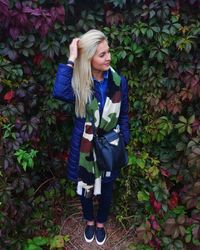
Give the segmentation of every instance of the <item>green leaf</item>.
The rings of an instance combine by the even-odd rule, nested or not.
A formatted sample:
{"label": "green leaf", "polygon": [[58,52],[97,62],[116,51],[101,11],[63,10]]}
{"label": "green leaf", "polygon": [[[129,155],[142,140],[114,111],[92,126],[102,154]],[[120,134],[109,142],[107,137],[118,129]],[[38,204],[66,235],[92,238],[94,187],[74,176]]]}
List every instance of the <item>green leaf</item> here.
{"label": "green leaf", "polygon": [[70,238],[69,235],[64,235],[66,236],[63,236],[64,241],[67,242],[71,239]]}
{"label": "green leaf", "polygon": [[151,10],[149,14],[150,16],[151,19],[154,15],[155,17],[156,12],[153,10]]}
{"label": "green leaf", "polygon": [[41,246],[48,245],[49,241],[49,239],[45,237],[39,236],[38,237],[34,237],[33,240],[33,241],[36,245]]}
{"label": "green leaf", "polygon": [[50,241],[50,250],[53,250],[55,248],[63,248],[64,246],[64,237],[62,235],[58,235],[56,236],[52,239]]}
{"label": "green leaf", "polygon": [[187,43],[185,46],[185,50],[188,54],[192,48],[192,47],[191,43]]}
{"label": "green leaf", "polygon": [[131,63],[132,63],[134,59],[134,57],[131,53],[131,55],[129,55],[128,59],[130,64]]}
{"label": "green leaf", "polygon": [[32,125],[28,125],[28,131],[29,135],[32,134],[33,130],[33,129]]}
{"label": "green leaf", "polygon": [[175,27],[176,26],[171,26],[169,30],[170,30],[170,34],[172,35],[175,35],[177,30]]}
{"label": "green leaf", "polygon": [[191,242],[192,236],[193,235],[190,234],[186,235],[185,239],[186,243],[187,243]]}
{"label": "green leaf", "polygon": [[124,59],[126,56],[126,51],[122,51],[121,53],[121,57]]}
{"label": "green leaf", "polygon": [[160,32],[160,27],[159,26],[155,26],[150,28],[152,29],[152,30],[157,33]]}
{"label": "green leaf", "polygon": [[179,121],[181,121],[183,123],[187,124],[187,119],[183,116],[179,116]]}
{"label": "green leaf", "polygon": [[183,142],[179,142],[178,144],[177,142],[176,149],[178,151],[184,151],[186,147],[186,144]]}
{"label": "green leaf", "polygon": [[29,56],[29,55],[28,51],[24,49],[23,51],[22,49],[22,54],[27,57]]}
{"label": "green leaf", "polygon": [[168,206],[166,204],[162,204],[162,208],[164,212],[167,212],[168,210]]}
{"label": "green leaf", "polygon": [[149,58],[154,58],[156,55],[157,51],[155,50],[150,50]]}
{"label": "green leaf", "polygon": [[128,164],[133,165],[131,164],[136,164],[137,160],[137,159],[134,155],[130,155],[129,157],[129,161]]}
{"label": "green leaf", "polygon": [[110,28],[109,27],[105,27],[103,28],[105,32],[110,33]]}
{"label": "green leaf", "polygon": [[167,55],[169,54],[169,53],[168,49],[164,48],[162,48],[161,51]]}
{"label": "green leaf", "polygon": [[42,250],[44,249],[39,246],[32,244],[28,245],[26,248],[25,246],[25,250]]}
{"label": "green leaf", "polygon": [[41,51],[45,51],[49,48],[49,44],[41,43],[40,47]]}
{"label": "green leaf", "polygon": [[162,240],[165,245],[169,245],[171,242],[170,238],[166,237],[163,237]]}
{"label": "green leaf", "polygon": [[170,34],[169,26],[167,25],[168,26],[164,26],[162,31],[167,34]]}
{"label": "green leaf", "polygon": [[181,28],[181,24],[179,23],[174,23],[173,25],[176,29],[180,29]]}
{"label": "green leaf", "polygon": [[200,241],[197,239],[192,239],[192,243],[196,246],[200,246]]}
{"label": "green leaf", "polygon": [[34,164],[33,160],[31,159],[33,158],[29,158],[27,159],[28,163],[27,162],[28,167],[32,168]]}
{"label": "green leaf", "polygon": [[138,201],[148,201],[149,199],[149,193],[145,190],[141,191],[139,191],[137,195]]}
{"label": "green leaf", "polygon": [[162,62],[164,58],[163,53],[159,51],[157,54],[157,60],[160,62]]}
{"label": "green leaf", "polygon": [[60,42],[61,44],[66,42],[68,38],[66,35],[63,35],[61,41]]}
{"label": "green leaf", "polygon": [[146,33],[148,38],[152,38],[153,36],[153,31],[150,29],[146,31],[148,32]]}
{"label": "green leaf", "polygon": [[9,131],[5,131],[3,137],[3,139],[7,139],[5,138],[9,137],[10,133]]}
{"label": "green leaf", "polygon": [[22,166],[24,170],[25,172],[27,167],[27,162],[22,162]]}
{"label": "green leaf", "polygon": [[174,243],[175,246],[180,249],[183,249],[183,242],[180,240],[176,240]]}
{"label": "green leaf", "polygon": [[188,124],[187,129],[188,134],[192,135],[190,134],[192,134],[192,130],[191,125],[190,127]]}
{"label": "green leaf", "polygon": [[141,28],[141,32],[144,36],[145,32],[146,34],[147,28]]}
{"label": "green leaf", "polygon": [[193,123],[195,120],[195,115],[192,115],[188,120],[189,125],[190,124],[194,124]]}
{"label": "green leaf", "polygon": [[137,161],[136,161],[138,166],[142,169],[146,168],[145,167],[145,161],[142,159],[137,159]]}
{"label": "green leaf", "polygon": [[175,125],[175,129],[176,127],[178,129],[178,133],[181,134],[185,132],[187,128],[185,124],[181,123],[179,123]]}
{"label": "green leaf", "polygon": [[186,127],[184,126],[183,126],[178,129],[178,133],[181,134],[185,132],[186,131]]}
{"label": "green leaf", "polygon": [[137,47],[135,51],[134,50],[135,54],[141,54],[143,52],[143,48],[141,47]]}

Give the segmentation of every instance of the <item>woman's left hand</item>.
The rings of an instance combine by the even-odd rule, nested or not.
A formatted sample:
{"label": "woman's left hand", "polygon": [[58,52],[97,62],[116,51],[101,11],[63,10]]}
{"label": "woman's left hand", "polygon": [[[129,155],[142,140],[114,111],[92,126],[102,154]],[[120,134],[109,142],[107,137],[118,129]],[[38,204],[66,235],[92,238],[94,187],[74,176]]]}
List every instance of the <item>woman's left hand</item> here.
{"label": "woman's left hand", "polygon": [[69,47],[70,53],[69,60],[74,62],[76,59],[78,55],[78,43],[80,39],[78,38],[74,38],[71,43]]}

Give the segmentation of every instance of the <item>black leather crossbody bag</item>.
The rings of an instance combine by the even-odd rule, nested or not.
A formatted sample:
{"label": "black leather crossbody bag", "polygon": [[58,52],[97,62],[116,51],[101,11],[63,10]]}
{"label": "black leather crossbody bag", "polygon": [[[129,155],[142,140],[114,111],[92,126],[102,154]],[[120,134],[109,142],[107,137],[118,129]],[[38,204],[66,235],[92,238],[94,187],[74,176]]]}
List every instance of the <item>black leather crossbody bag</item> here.
{"label": "black leather crossbody bag", "polygon": [[99,169],[103,171],[113,171],[118,170],[122,167],[127,165],[128,163],[128,157],[127,150],[126,150],[123,136],[120,132],[119,129],[114,129],[111,131],[101,136],[98,136],[97,131],[95,127],[93,119],[92,118],[93,134],[94,134],[93,139],[93,143],[96,156],[96,161]]}

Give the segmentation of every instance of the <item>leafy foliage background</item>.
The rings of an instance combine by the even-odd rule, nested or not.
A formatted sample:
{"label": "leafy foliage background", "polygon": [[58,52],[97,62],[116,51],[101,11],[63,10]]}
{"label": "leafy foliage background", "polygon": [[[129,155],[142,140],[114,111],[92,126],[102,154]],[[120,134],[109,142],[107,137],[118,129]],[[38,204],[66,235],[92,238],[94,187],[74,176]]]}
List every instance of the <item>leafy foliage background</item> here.
{"label": "leafy foliage background", "polygon": [[[113,210],[117,215],[119,222],[126,226],[132,226],[137,230],[130,249],[198,249],[200,234],[200,108],[199,100],[200,94],[200,58],[199,43],[200,25],[199,18],[200,2],[196,0],[183,1],[173,0],[162,1],[154,0],[61,1],[63,0],[51,1],[42,0],[34,1],[0,0],[0,179],[0,243],[3,249],[41,249],[41,246],[62,247],[66,238],[58,238],[61,218],[69,213],[68,200],[75,196],[73,184],[65,179],[65,163],[67,159],[69,142],[73,123],[73,106],[54,100],[51,93],[58,63],[67,61],[68,47],[71,39],[92,28],[101,29],[108,37],[112,55],[112,65],[128,79],[129,87],[131,142],[129,146],[129,167],[123,170],[120,178],[116,183]],[[40,237],[31,242],[30,239],[36,236]],[[50,238],[55,240],[50,242]]]}

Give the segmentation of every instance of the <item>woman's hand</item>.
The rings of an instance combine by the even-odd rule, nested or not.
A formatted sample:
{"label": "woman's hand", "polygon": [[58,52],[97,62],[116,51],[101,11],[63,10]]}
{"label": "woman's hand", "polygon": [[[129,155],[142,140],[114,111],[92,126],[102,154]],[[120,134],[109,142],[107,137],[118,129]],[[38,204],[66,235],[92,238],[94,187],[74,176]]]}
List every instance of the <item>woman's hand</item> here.
{"label": "woman's hand", "polygon": [[69,60],[74,62],[76,59],[78,55],[78,43],[80,39],[78,38],[74,38],[71,43],[69,47],[70,54],[69,56]]}

